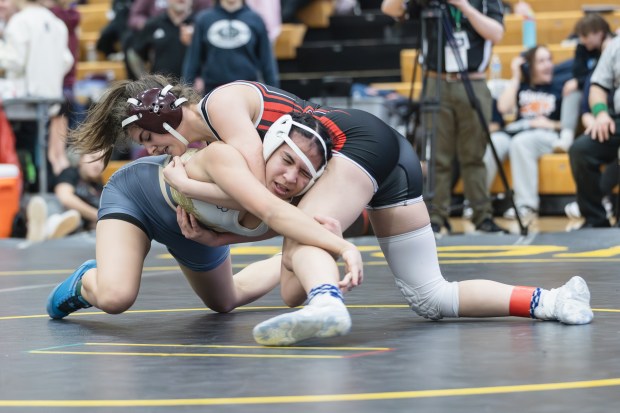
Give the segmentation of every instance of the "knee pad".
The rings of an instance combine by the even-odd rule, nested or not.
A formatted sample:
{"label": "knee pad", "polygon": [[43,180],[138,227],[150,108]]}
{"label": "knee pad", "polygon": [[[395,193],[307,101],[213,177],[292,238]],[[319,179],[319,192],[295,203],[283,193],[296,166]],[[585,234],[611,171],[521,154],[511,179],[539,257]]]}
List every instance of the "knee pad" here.
{"label": "knee pad", "polygon": [[394,276],[397,286],[414,312],[423,317],[434,320],[438,320],[444,317],[458,317],[458,283],[446,281],[442,275],[439,266],[435,241],[430,224],[420,229],[404,234],[379,239],[379,244]]}
{"label": "knee pad", "polygon": [[444,279],[435,281],[432,286],[426,285],[421,287],[415,288],[396,276],[395,282],[397,286],[414,312],[422,317],[433,320],[439,320],[445,316],[454,317],[458,317],[458,307],[453,310],[454,296],[458,302],[458,284],[455,282],[450,283]]}

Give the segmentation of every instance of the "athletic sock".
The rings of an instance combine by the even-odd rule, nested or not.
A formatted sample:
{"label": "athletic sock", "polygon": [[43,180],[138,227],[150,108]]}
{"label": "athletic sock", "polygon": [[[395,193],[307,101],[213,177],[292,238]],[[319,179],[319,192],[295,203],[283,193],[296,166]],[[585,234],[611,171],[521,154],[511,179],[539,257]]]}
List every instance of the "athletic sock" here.
{"label": "athletic sock", "polygon": [[339,288],[334,284],[329,284],[325,283],[327,284],[322,284],[311,289],[308,295],[307,302],[308,304],[314,299],[319,296],[330,296],[334,298],[341,300],[339,301],[344,301],[343,296]]}
{"label": "athletic sock", "polygon": [[553,313],[557,292],[553,293],[549,291],[540,288],[523,286],[515,286],[510,297],[509,314],[513,316],[537,318],[546,320],[550,319],[554,319]]}
{"label": "athletic sock", "polygon": [[85,306],[88,306],[85,308],[92,306],[82,295],[81,291],[82,285],[82,279],[81,279],[77,282],[76,287],[74,293]]}

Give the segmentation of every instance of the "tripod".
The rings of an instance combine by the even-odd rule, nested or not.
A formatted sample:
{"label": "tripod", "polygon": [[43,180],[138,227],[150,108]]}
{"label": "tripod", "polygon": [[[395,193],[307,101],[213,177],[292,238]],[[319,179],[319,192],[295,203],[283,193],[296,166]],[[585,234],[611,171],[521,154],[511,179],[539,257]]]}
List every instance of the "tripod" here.
{"label": "tripod", "polygon": [[464,87],[469,103],[476,113],[498,168],[498,172],[504,188],[506,197],[515,211],[521,235],[527,235],[527,228],[523,223],[514,202],[513,193],[509,186],[502,163],[491,139],[488,125],[481,108],[480,102],[474,92],[467,70],[460,56],[458,44],[453,32],[451,21],[446,12],[446,3],[438,0],[431,0],[421,13],[421,51],[423,66],[423,83],[420,103],[421,125],[422,133],[419,147],[420,159],[426,165],[426,169],[423,195],[427,202],[431,211],[434,207],[433,202],[435,194],[435,172],[436,162],[435,158],[436,148],[437,126],[438,113],[440,109],[441,79],[440,75],[435,76],[435,93],[433,97],[428,97],[428,55],[429,43],[427,33],[429,23],[435,20],[436,34],[436,69],[439,74],[443,65],[443,35],[446,35],[446,44],[450,47],[458,68],[458,76]]}

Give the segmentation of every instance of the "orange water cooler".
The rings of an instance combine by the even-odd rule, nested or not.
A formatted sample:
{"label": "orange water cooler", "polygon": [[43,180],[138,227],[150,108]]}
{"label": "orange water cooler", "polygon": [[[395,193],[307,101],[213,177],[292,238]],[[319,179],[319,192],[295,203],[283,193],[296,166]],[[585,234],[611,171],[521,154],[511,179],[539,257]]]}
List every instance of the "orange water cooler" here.
{"label": "orange water cooler", "polygon": [[7,164],[0,164],[0,238],[6,238],[10,236],[14,218],[19,210],[20,192],[20,185],[19,170],[15,165]]}

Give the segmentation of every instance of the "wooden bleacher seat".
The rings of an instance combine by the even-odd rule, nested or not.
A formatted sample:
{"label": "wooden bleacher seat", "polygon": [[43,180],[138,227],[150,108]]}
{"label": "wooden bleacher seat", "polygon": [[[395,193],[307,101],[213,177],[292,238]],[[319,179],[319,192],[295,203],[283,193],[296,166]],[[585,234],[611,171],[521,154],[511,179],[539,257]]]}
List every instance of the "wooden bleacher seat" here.
{"label": "wooden bleacher seat", "polygon": [[[409,98],[411,90],[411,82],[379,82],[377,83],[371,83],[370,86],[376,89],[381,90],[393,90],[398,93],[402,96]],[[415,82],[413,86],[414,86],[413,96],[415,100],[419,97],[422,89],[422,82]]]}
{"label": "wooden bleacher seat", "polygon": [[[567,11],[559,11],[536,13],[537,43],[542,44],[558,44],[569,37],[573,30],[576,23],[584,14],[579,8],[575,9],[568,9],[563,7],[556,10],[569,10]],[[518,15],[507,15],[504,20],[505,33],[502,40],[496,47],[500,45],[522,45],[522,26],[523,18]],[[616,28],[620,27],[620,9],[610,13],[605,13],[601,15],[608,21],[612,28]]]}
{"label": "wooden bleacher seat", "polygon": [[111,79],[119,80],[127,78],[126,69],[123,62],[113,61],[107,61],[85,62],[77,62],[77,68],[76,73],[77,79],[83,79],[92,76],[102,76]]}
{"label": "wooden bleacher seat", "polygon": [[297,18],[307,26],[311,28],[325,28],[329,27],[329,17],[333,14],[335,6],[334,0],[313,0],[312,2],[297,12]]}
{"label": "wooden bleacher seat", "polygon": [[[576,187],[572,175],[570,167],[568,154],[545,154],[539,160],[539,195],[574,195],[576,192]],[[490,191],[492,194],[503,193],[505,190],[500,178],[499,174],[494,181]],[[508,182],[512,189],[512,179],[510,167],[510,160],[508,159],[503,164],[504,171]],[[463,194],[463,184],[460,179],[454,189],[455,194]]]}
{"label": "wooden bleacher seat", "polygon": [[100,33],[101,31],[109,22],[107,14],[110,9],[110,4],[86,4],[84,5],[78,5],[77,8],[80,14],[80,29],[82,33],[93,32]]}
{"label": "wooden bleacher seat", "polygon": [[[79,36],[80,52],[80,56],[79,61],[87,61],[87,54],[88,46],[91,44],[95,45],[100,36],[100,32],[82,32]],[[104,60],[104,55],[97,51],[98,60]]]}
{"label": "wooden bleacher seat", "polygon": [[[527,3],[531,6],[535,13],[544,12],[553,12],[563,10],[581,10],[583,6],[595,4],[601,4],[618,5],[617,0],[527,0]],[[509,0],[508,2],[512,4],[516,3],[516,0]]]}
{"label": "wooden bleacher seat", "polygon": [[[514,45],[510,46],[504,45],[498,45],[493,48],[493,53],[498,55],[502,64],[502,77],[507,79],[511,77],[511,71],[510,67],[512,59],[525,50],[521,45]],[[401,52],[401,77],[403,82],[410,82],[413,71],[414,60],[418,52],[414,49],[403,49]],[[574,57],[575,45],[551,44],[547,46],[552,53],[554,62],[557,64]],[[418,69],[416,82],[421,80],[421,69]]]}
{"label": "wooden bleacher seat", "polygon": [[304,24],[283,24],[281,32],[277,39],[274,47],[276,58],[280,60],[295,59],[297,52],[297,48],[302,44],[307,28]]}
{"label": "wooden bleacher seat", "polygon": [[111,8],[112,0],[87,0],[87,3],[85,4],[92,5],[96,4],[101,5],[107,5]]}

